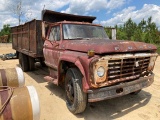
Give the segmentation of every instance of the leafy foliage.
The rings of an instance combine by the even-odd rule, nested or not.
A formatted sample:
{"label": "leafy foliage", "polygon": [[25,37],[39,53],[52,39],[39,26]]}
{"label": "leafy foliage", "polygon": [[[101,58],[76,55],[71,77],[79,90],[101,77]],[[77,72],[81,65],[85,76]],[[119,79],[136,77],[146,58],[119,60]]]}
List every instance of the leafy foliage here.
{"label": "leafy foliage", "polygon": [[[152,17],[150,17],[146,20],[141,20],[138,24],[134,22],[133,21],[131,18],[127,20],[124,24],[120,26],[116,25],[115,27],[117,31],[117,39],[122,40],[128,40],[144,42],[153,44],[157,45],[158,50],[157,51],[159,54],[160,52],[160,31],[158,31],[158,28],[154,22],[152,22]],[[110,26],[108,30],[108,27],[105,27],[105,30],[109,37],[110,39],[111,37],[111,33],[110,31],[109,33]]]}
{"label": "leafy foliage", "polygon": [[[0,40],[1,42],[5,40],[8,40],[5,42],[11,42],[10,33],[11,33],[11,29],[9,24],[5,24],[7,25],[3,25],[3,28],[0,32]],[[2,36],[2,37],[1,38],[1,36]]]}
{"label": "leafy foliage", "polygon": [[115,28],[117,29],[117,39],[129,40],[145,42],[155,44],[160,44],[160,35],[157,27],[155,23],[153,22],[152,21],[152,17],[149,17],[147,21],[143,19],[139,24],[137,24],[134,22],[133,22],[131,18],[126,21],[123,26],[117,26],[116,24]]}
{"label": "leafy foliage", "polygon": [[105,29],[104,27],[105,31],[110,39],[111,39],[112,35],[112,31],[110,30],[113,28],[109,27],[105,27]]}
{"label": "leafy foliage", "polygon": [[0,32],[0,36],[9,35],[10,35],[10,29],[11,31],[10,26],[9,24],[5,24],[7,25],[3,25],[3,28]]}

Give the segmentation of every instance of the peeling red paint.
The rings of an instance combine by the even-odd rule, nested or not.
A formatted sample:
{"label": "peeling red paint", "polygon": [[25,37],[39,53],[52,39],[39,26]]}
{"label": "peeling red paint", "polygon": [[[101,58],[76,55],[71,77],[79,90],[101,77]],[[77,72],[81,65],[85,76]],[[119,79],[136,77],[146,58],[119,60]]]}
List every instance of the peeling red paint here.
{"label": "peeling red paint", "polygon": [[153,46],[155,45],[139,42],[125,41],[117,40],[101,39],[91,39],[87,40],[71,40],[63,41],[61,45],[64,49],[71,50],[79,51],[84,52],[88,52],[88,50],[94,50],[96,54],[112,53],[125,52],[130,52],[143,51],[156,50],[156,46]]}

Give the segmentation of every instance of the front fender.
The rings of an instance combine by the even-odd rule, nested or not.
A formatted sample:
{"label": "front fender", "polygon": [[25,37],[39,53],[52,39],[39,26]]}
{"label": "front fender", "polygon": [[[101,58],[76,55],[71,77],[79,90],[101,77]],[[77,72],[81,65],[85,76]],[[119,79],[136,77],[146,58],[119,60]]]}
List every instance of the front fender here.
{"label": "front fender", "polygon": [[[60,58],[59,62],[60,60],[59,65],[60,66],[61,61],[65,61],[75,64],[75,65],[80,71],[83,76],[82,81],[83,91],[86,92],[88,92],[86,91],[90,88],[89,87],[86,76],[84,69],[78,57],[75,57],[71,56],[73,57],[69,56],[64,56],[64,55]],[[60,72],[57,73],[60,74]]]}

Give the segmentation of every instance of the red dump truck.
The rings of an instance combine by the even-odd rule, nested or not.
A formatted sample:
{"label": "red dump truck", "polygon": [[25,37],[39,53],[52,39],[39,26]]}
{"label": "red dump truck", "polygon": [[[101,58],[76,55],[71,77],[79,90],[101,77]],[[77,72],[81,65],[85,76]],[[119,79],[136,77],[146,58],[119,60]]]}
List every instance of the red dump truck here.
{"label": "red dump truck", "polygon": [[66,97],[66,104],[69,110],[74,114],[83,112],[86,108],[87,102],[94,102],[113,98],[125,95],[131,93],[138,93],[142,89],[149,86],[153,83],[154,79],[154,74],[152,73],[157,56],[156,49],[157,49],[154,45],[140,42],[127,41],[119,40],[113,40],[109,39],[104,29],[101,25],[94,24],[92,23],[95,18],[96,17],[74,15],[70,14],[60,13],[48,10],[44,10],[42,13],[42,20],[33,20],[22,25],[18,26],[12,27],[12,37],[13,47],[16,51],[19,59],[19,63],[24,71],[29,71],[34,70],[34,66],[35,60],[39,60],[42,64],[44,62],[48,66],[50,74],[44,78],[44,79],[57,85],[64,85]]}

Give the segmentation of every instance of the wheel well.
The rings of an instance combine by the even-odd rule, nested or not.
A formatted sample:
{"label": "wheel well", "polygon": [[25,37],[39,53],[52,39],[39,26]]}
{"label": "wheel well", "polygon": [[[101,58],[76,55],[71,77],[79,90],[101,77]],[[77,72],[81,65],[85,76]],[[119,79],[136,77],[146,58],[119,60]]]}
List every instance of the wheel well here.
{"label": "wheel well", "polygon": [[74,63],[66,61],[61,61],[59,65],[59,85],[64,87],[65,77],[66,73],[69,68],[75,68],[79,69]]}
{"label": "wheel well", "polygon": [[19,58],[19,52],[17,50],[16,53],[17,58]]}

